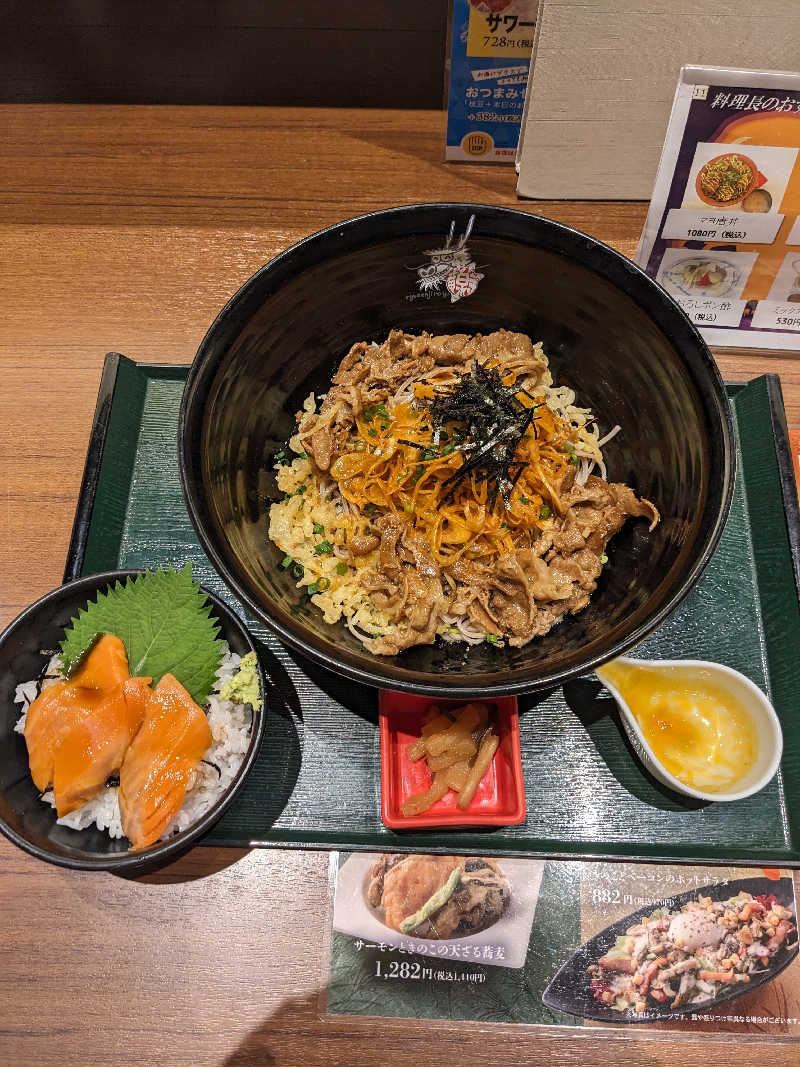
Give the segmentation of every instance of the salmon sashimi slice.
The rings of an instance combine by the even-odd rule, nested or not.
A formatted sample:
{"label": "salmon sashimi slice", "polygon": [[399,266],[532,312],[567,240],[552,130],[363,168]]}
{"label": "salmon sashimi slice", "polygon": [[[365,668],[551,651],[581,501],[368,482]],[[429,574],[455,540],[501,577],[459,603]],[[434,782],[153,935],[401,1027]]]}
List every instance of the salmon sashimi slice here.
{"label": "salmon sashimi slice", "polygon": [[71,679],[57,682],[44,689],[28,709],[24,731],[28,752],[31,775],[38,790],[44,791],[53,783],[56,752],[64,737],[114,689],[129,677],[127,657],[123,643],[117,636],[102,635],[89,652],[81,666]]}
{"label": "salmon sashimi slice", "polygon": [[135,677],[124,680],[81,716],[76,716],[64,732],[55,752],[53,786],[57,813],[59,818],[77,809],[101,791],[109,778],[120,770],[129,747],[144,721],[152,678]]}
{"label": "salmon sashimi slice", "polygon": [[192,787],[197,766],[213,741],[206,716],[179,681],[172,674],[165,674],[149,696],[144,723],[127,751],[120,773],[119,798],[123,831],[131,842],[132,852],[144,849],[157,841],[182,806],[187,790]]}
{"label": "salmon sashimi slice", "polygon": [[72,685],[108,692],[130,677],[127,654],[122,640],[114,634],[103,634],[92,647],[76,671],[69,680]]}
{"label": "salmon sashimi slice", "polygon": [[55,683],[42,691],[28,709],[24,729],[24,736],[28,750],[29,766],[34,783],[39,791],[43,792],[53,783],[56,751],[64,736],[78,723],[102,700],[102,694],[99,690],[78,689],[63,681]]}

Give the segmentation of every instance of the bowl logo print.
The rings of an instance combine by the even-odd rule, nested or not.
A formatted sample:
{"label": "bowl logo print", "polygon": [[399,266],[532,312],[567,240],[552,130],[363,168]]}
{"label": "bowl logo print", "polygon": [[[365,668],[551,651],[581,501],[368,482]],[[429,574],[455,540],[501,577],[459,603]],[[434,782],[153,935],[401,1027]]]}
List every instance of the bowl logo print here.
{"label": "bowl logo print", "polygon": [[455,302],[462,297],[467,296],[474,292],[484,275],[478,273],[474,261],[465,265],[451,268],[447,275],[445,285],[451,296],[451,302]]}
{"label": "bowl logo print", "polygon": [[420,295],[437,293],[445,291],[449,293],[451,304],[474,293],[484,276],[471,259],[466,243],[473,229],[475,218],[474,214],[469,218],[464,234],[454,243],[455,220],[451,221],[449,234],[443,247],[425,252],[431,263],[415,267],[417,274],[417,285],[420,291]]}

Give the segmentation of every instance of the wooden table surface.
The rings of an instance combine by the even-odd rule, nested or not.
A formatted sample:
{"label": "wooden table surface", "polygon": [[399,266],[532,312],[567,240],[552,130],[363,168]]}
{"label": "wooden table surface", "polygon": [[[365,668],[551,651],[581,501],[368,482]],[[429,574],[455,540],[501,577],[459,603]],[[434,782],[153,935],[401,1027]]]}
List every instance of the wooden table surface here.
{"label": "wooden table surface", "polygon": [[[517,202],[513,167],[442,164],[443,116],[439,112],[277,109],[36,106],[0,106],[0,293],[3,311],[0,323],[2,506],[0,513],[0,627],[61,580],[104,353],[114,349],[140,361],[189,363],[214,314],[249,275],[274,254],[323,225],[373,209],[426,200],[470,201],[521,207],[584,230],[632,256],[647,210],[642,203]],[[0,1064],[195,1064],[460,1063],[683,1064],[705,1054],[692,1042],[544,1034],[513,1027],[490,1036],[476,1028],[415,1022],[323,1021],[319,1016],[328,897],[326,852],[196,849],[160,873],[139,880],[71,872],[39,863],[0,839]],[[785,355],[718,354],[726,379],[746,379],[768,370],[781,374],[790,426],[800,426],[800,362]],[[727,1039],[724,1055],[736,1065],[797,1063],[795,1048]]]}

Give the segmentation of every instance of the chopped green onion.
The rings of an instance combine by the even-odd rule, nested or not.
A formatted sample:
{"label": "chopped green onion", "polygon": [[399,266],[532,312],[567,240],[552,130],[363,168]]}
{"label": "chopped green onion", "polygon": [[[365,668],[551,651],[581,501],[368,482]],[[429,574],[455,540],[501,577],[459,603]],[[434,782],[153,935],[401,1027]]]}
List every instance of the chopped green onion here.
{"label": "chopped green onion", "polygon": [[298,458],[304,459],[308,459],[309,458],[309,454],[305,451],[304,451],[300,453],[299,454]]}
{"label": "chopped green onion", "polygon": [[383,403],[379,403],[374,407],[375,412],[385,418],[390,418],[389,413]]}
{"label": "chopped green onion", "polygon": [[372,437],[376,437],[377,435],[377,430],[372,427],[368,429],[368,435]]}
{"label": "chopped green onion", "polygon": [[301,495],[306,492],[308,487],[307,484],[303,483],[298,488],[293,495]]}
{"label": "chopped green onion", "polygon": [[413,505],[409,503],[406,503],[404,507],[405,512],[408,513],[412,513],[413,511]]}
{"label": "chopped green onion", "polygon": [[324,531],[324,526],[320,523],[315,523],[313,526],[313,534],[322,534]]}
{"label": "chopped green onion", "polygon": [[286,453],[282,450],[275,454],[274,458],[277,463],[283,464],[286,457]]}
{"label": "chopped green onion", "polygon": [[444,447],[442,451],[442,455],[448,455],[452,453],[455,449],[455,444],[449,443]]}
{"label": "chopped green onion", "polygon": [[307,595],[310,596],[316,595],[319,591],[317,581],[307,586]]}
{"label": "chopped green onion", "polygon": [[344,576],[348,570],[348,565],[344,562],[339,562],[336,567],[336,573],[341,576]]}
{"label": "chopped green onion", "polygon": [[600,561],[603,565],[604,564],[608,562],[608,557],[605,553],[600,556]]}
{"label": "chopped green onion", "polygon": [[333,546],[326,539],[315,546],[315,553],[318,555],[322,555],[331,554],[333,551]]}
{"label": "chopped green onion", "polygon": [[413,483],[416,484],[425,472],[424,466],[418,465],[415,470],[412,480]]}
{"label": "chopped green onion", "polygon": [[[364,508],[364,512],[369,516],[375,515],[376,508],[375,504],[369,501]],[[368,527],[365,532],[369,532]]]}
{"label": "chopped green onion", "polygon": [[493,634],[486,634],[486,641],[491,644],[497,644],[499,640],[498,636]]}
{"label": "chopped green onion", "polygon": [[568,462],[574,465],[578,465],[579,461],[579,458],[575,452],[572,452],[569,458]]}
{"label": "chopped green onion", "polygon": [[550,507],[545,504],[541,506],[539,514],[540,519],[545,520],[550,518],[552,514]]}
{"label": "chopped green onion", "polygon": [[318,578],[316,584],[319,592],[323,592],[327,590],[330,586],[330,580],[323,576]]}
{"label": "chopped green onion", "polygon": [[429,461],[437,458],[437,453],[430,449],[426,449],[423,453],[422,457],[423,461]]}
{"label": "chopped green onion", "polygon": [[292,557],[287,555],[283,559],[280,564],[282,569],[287,569],[291,565],[293,561]]}
{"label": "chopped green onion", "polygon": [[523,506],[527,506],[530,502],[529,498],[527,496],[521,495],[520,498],[520,502]]}
{"label": "chopped green onion", "polygon": [[299,564],[295,564],[292,569],[293,576],[297,579],[301,579],[304,574],[304,567]]}

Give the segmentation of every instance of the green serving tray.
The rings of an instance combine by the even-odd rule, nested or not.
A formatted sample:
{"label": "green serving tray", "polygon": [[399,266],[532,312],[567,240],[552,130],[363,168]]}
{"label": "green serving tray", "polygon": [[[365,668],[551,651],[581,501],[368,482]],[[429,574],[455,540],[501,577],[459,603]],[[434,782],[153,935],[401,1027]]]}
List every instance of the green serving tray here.
{"label": "green serving tray", "polygon": [[760,794],[732,804],[702,804],[668,792],[644,772],[624,736],[613,704],[593,678],[520,698],[520,725],[528,815],[525,824],[493,830],[391,832],[381,822],[377,691],[346,680],[304,659],[246,615],[201,550],[182,501],[175,433],[187,367],[139,364],[112,353],[106,360],[64,579],[115,568],[141,568],[192,561],[195,576],[242,615],[256,639],[269,685],[267,727],[259,757],[237,800],[201,843],[234,846],[436,851],[585,858],[654,859],[719,863],[800,865],[800,604],[798,600],[798,508],[779,382],[772,374],[729,388],[739,439],[739,470],[732,510],[722,541],[700,583],[671,618],[636,651],[644,657],[713,659],[740,670],[770,694],[784,725],[785,749],[780,773]]}

